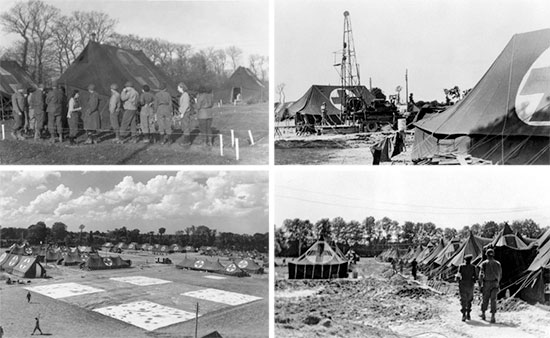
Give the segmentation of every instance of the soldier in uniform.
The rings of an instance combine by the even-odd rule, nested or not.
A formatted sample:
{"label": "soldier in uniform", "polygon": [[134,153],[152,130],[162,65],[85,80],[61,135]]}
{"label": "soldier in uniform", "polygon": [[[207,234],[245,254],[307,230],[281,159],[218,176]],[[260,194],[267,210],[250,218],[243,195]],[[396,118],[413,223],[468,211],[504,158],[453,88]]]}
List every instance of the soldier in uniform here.
{"label": "soldier in uniform", "polygon": [[91,83],[88,87],[88,99],[84,108],[84,128],[87,134],[87,138],[84,144],[98,144],[97,133],[99,129],[100,125],[99,106],[99,96],[95,89],[95,85]]}
{"label": "soldier in uniform", "polygon": [[136,143],[137,141],[137,135],[136,116],[139,100],[139,94],[133,87],[133,83],[129,80],[125,85],[125,87],[121,93],[121,100],[123,104],[124,111],[121,124],[120,133],[120,137],[123,138],[127,135],[128,130],[130,127],[132,139],[131,142]]}
{"label": "soldier in uniform", "polygon": [[35,122],[34,125],[34,139],[37,140],[41,139],[42,130],[44,126],[45,119],[44,112],[44,103],[45,105],[44,96],[44,84],[40,84],[36,90],[30,97],[29,103],[33,110]]}
{"label": "soldier in uniform", "polygon": [[24,89],[22,85],[17,85],[17,91],[11,96],[12,103],[12,107],[14,122],[13,128],[11,134],[14,139],[21,140],[26,140],[21,133],[24,126],[24,122],[25,112],[27,108],[27,101],[24,95]]}
{"label": "soldier in uniform", "polygon": [[204,138],[204,143],[206,147],[212,146],[212,132],[211,128],[213,119],[213,114],[212,110],[213,104],[213,95],[207,92],[206,88],[200,88],[197,98],[196,108],[198,112],[199,129]]}
{"label": "soldier in uniform", "polygon": [[60,85],[54,83],[54,88],[47,94],[45,102],[47,106],[46,111],[48,115],[48,128],[50,135],[50,142],[54,143],[56,140],[55,136],[57,131],[59,138],[59,142],[62,142],[62,135],[63,131],[61,117],[62,119],[62,114],[63,94],[61,90]]}
{"label": "soldier in uniform", "polygon": [[67,117],[69,125],[69,140],[71,145],[75,145],[77,141],[75,141],[78,131],[78,125],[81,118],[81,110],[80,99],[78,90],[74,90],[69,100]]}
{"label": "soldier in uniform", "polygon": [[491,323],[496,323],[495,314],[497,310],[497,296],[500,290],[499,287],[502,274],[502,270],[500,262],[496,261],[494,258],[494,249],[488,249],[486,253],[487,259],[482,262],[480,266],[479,280],[481,284],[482,297],[483,299],[481,307],[481,313],[480,317],[484,320],[486,319],[485,312],[487,309],[490,301],[491,313]]}
{"label": "soldier in uniform", "polygon": [[167,85],[163,84],[160,91],[155,95],[155,101],[154,105],[158,123],[160,136],[162,137],[162,144],[171,143],[171,139],[172,129],[171,125],[172,123],[172,115],[173,107],[172,100],[170,94],[166,90],[166,86]]}
{"label": "soldier in uniform", "polygon": [[111,92],[111,96],[109,102],[110,123],[115,133],[115,137],[114,142],[117,143],[121,143],[120,132],[120,114],[122,107],[121,101],[120,99],[120,95],[118,91],[118,84],[111,84],[110,88]]}
{"label": "soldier in uniform", "polygon": [[191,142],[190,133],[191,132],[192,116],[195,113],[191,104],[190,97],[187,91],[188,89],[186,85],[182,81],[178,85],[178,90],[181,94],[179,101],[179,112],[181,119],[182,130],[183,136],[183,145],[189,146]]}
{"label": "soldier in uniform", "polygon": [[462,317],[462,321],[471,320],[471,315],[470,317],[472,303],[473,299],[475,283],[477,279],[476,268],[471,263],[473,256],[471,255],[467,255],[464,257],[465,263],[459,266],[458,272],[456,278],[459,283],[459,292],[460,296]]}
{"label": "soldier in uniform", "polygon": [[142,92],[139,98],[139,103],[141,108],[140,113],[140,121],[142,132],[144,137],[143,142],[148,143],[153,143],[152,136],[153,131],[154,133],[154,104],[155,96],[150,92],[150,88],[147,84],[142,87]]}

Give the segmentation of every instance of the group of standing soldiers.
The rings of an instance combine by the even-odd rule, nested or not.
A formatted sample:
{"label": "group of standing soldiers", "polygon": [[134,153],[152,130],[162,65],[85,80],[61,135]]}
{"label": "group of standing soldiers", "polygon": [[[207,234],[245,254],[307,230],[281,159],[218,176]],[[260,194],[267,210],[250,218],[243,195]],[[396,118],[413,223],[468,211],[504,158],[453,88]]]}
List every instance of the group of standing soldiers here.
{"label": "group of standing soldiers", "polygon": [[[173,105],[171,95],[167,92],[166,85],[162,85],[160,90],[154,95],[148,85],[143,86],[140,94],[134,87],[129,80],[119,94],[118,85],[113,83],[110,87],[111,94],[108,105],[111,127],[115,134],[114,143],[139,143],[138,124],[138,117],[144,143],[155,143],[156,128],[156,121],[162,144],[172,143],[172,133]],[[63,142],[62,110],[65,105],[65,92],[63,86],[55,85],[46,95],[42,84],[25,98],[25,90],[22,86],[18,87],[17,92],[12,95],[14,126],[11,134],[14,139],[26,140],[22,133],[26,125],[34,131],[34,140],[42,139],[46,119],[51,142]],[[178,83],[178,89],[180,93],[178,113],[183,131],[183,144],[187,146],[191,145],[191,132],[193,128],[193,122],[197,119],[200,131],[204,138],[204,145],[212,146],[212,115],[213,97],[204,88],[200,89],[195,100],[190,96],[187,88],[184,83]],[[87,87],[88,93],[86,102],[81,102],[79,90],[73,90],[68,101],[67,119],[69,127],[69,142],[75,145],[81,121],[86,134],[85,144],[95,144],[99,142],[100,124],[100,98],[93,83]]]}

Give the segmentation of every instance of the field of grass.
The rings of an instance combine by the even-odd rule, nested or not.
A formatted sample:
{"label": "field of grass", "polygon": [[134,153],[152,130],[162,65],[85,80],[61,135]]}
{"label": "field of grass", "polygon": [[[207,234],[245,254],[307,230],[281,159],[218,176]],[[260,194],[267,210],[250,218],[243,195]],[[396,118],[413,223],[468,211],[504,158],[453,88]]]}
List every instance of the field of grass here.
{"label": "field of grass", "polygon": [[[6,131],[6,139],[0,142],[0,164],[37,165],[67,164],[74,165],[95,165],[124,164],[133,165],[148,164],[213,165],[240,165],[269,164],[268,107],[267,103],[246,106],[224,106],[215,109],[212,128],[214,134],[223,134],[224,156],[220,156],[219,138],[215,136],[213,148],[207,148],[202,145],[202,137],[196,135],[200,132],[196,129],[191,133],[194,137],[193,145],[188,149],[182,145],[183,138],[180,129],[175,128],[173,136],[174,143],[170,145],[152,144],[116,144],[112,142],[114,136],[112,132],[105,132],[100,135],[102,141],[96,145],[84,145],[85,136],[82,132],[77,139],[81,143],[75,146],[69,145],[68,141],[52,144],[44,140],[36,141],[30,139],[23,141],[16,141],[9,135],[13,120],[2,121]],[[235,138],[239,138],[240,154],[240,160],[236,160],[235,148],[231,147],[231,130],[234,130]],[[249,140],[248,129],[252,132],[255,144],[251,145]]]}
{"label": "field of grass", "polygon": [[[128,269],[89,271],[80,270],[76,267],[55,266],[49,263],[45,266],[51,279],[32,279],[30,284],[22,285],[0,285],[0,302],[2,310],[0,324],[4,329],[6,337],[19,337],[29,335],[34,327],[34,317],[40,316],[42,332],[59,337],[193,337],[195,328],[194,319],[149,331],[113,318],[97,313],[93,309],[139,301],[147,301],[183,311],[193,312],[198,301],[199,311],[198,337],[217,331],[224,337],[268,337],[268,307],[269,301],[268,274],[240,278],[227,276],[222,280],[205,278],[214,274],[177,269],[172,265],[154,264],[157,257],[149,253],[137,253],[121,254],[124,259],[132,259],[132,268]],[[59,299],[53,299],[32,291],[32,302],[27,304],[25,287],[71,282],[106,290],[100,293],[85,295],[77,295]],[[260,300],[236,306],[182,296],[183,292],[209,288],[260,297]],[[109,278],[140,276],[160,279],[171,282],[166,284],[143,286],[121,283],[117,284]],[[174,254],[166,256],[176,263],[183,259],[184,254]]]}

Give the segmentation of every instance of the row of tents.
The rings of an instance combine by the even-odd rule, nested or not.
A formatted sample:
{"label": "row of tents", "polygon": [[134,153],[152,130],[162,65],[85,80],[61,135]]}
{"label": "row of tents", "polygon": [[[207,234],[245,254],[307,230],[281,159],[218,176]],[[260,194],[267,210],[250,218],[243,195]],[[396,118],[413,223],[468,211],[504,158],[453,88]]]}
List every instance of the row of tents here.
{"label": "row of tents", "polygon": [[110,243],[112,242],[107,242],[101,246],[102,251],[106,251],[115,252],[121,250],[152,251],[150,252],[161,253],[192,252],[196,252],[195,248],[191,246],[183,246],[176,244],[169,245],[151,244],[140,244],[133,242],[128,244],[123,242],[116,244]]}
{"label": "row of tents", "polygon": [[185,257],[180,263],[176,264],[176,268],[208,272],[240,277],[250,276],[250,274],[263,274],[264,270],[263,267],[256,263],[253,259],[247,258],[236,261],[231,261],[225,266],[221,264],[219,259],[215,260],[211,260],[199,258],[192,259],[187,257]]}
{"label": "row of tents", "polygon": [[[172,80],[166,73],[159,68],[141,51],[126,49],[90,41],[80,54],[59,78],[58,83],[64,86],[67,94],[72,93],[73,90],[80,90],[80,102],[87,102],[89,94],[87,90],[88,85],[93,83],[100,98],[101,129],[110,129],[110,123],[108,107],[111,84],[115,83],[121,85],[128,81],[132,81],[139,89],[147,84],[153,92],[159,91],[164,84],[176,104],[178,95],[176,82],[181,82]],[[215,102],[233,103],[237,98],[246,103],[255,102],[266,102],[268,98],[268,86],[257,77],[250,69],[239,66],[223,85],[213,90]],[[17,86],[21,85],[25,88],[32,88],[37,86],[25,70],[14,61],[1,61],[0,66],[0,107],[3,117],[11,111],[11,96],[16,90]]]}
{"label": "row of tents", "polygon": [[409,264],[416,261],[420,270],[430,279],[452,280],[460,265],[464,263],[464,256],[473,255],[473,264],[478,265],[486,258],[485,253],[487,249],[492,248],[495,253],[495,259],[501,263],[503,272],[500,287],[502,297],[507,291],[512,295],[516,295],[527,302],[543,302],[545,298],[545,293],[550,293],[550,228],[539,239],[530,239],[513,232],[507,223],[503,229],[493,238],[485,238],[477,236],[470,232],[468,238],[461,242],[457,240],[446,241],[442,240],[434,244],[412,248],[407,251],[395,247],[389,248],[380,254],[377,258],[384,261],[393,261],[405,264]]}

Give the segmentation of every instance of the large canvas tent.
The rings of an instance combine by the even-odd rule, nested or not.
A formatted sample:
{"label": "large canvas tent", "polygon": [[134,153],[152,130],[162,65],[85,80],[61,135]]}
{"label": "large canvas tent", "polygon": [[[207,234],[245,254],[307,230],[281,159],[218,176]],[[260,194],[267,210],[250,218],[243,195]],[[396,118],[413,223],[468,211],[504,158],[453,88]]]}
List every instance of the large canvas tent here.
{"label": "large canvas tent", "polygon": [[84,263],[82,267],[87,270],[99,270],[110,269],[131,268],[131,260],[123,260],[120,256],[114,257],[102,257],[98,255],[90,255]]}
{"label": "large canvas tent", "polygon": [[321,85],[313,85],[303,96],[291,105],[287,107],[288,112],[291,117],[294,117],[296,122],[304,121],[308,123],[320,123],[322,119],[321,104],[326,103],[326,119],[329,124],[340,124],[343,122],[341,118],[341,108],[343,103],[344,97],[361,97],[368,105],[372,102],[374,97],[365,86],[357,86],[349,87],[344,90],[341,86]]}
{"label": "large canvas tent", "polygon": [[43,266],[39,262],[37,257],[29,256],[22,256],[19,261],[17,265],[13,269],[12,274],[19,277],[26,278],[40,278],[45,276],[46,272]]}
{"label": "large canvas tent", "polygon": [[348,275],[348,261],[337,253],[329,244],[323,240],[319,240],[310,247],[305,253],[295,260],[288,263],[289,279],[318,279],[341,278],[346,278]]}
{"label": "large canvas tent", "polygon": [[257,264],[253,259],[249,258],[243,258],[243,259],[236,261],[234,261],[240,269],[241,269],[249,273],[258,274],[262,274],[264,271],[263,267]]}
{"label": "large canvas tent", "polygon": [[36,85],[27,72],[15,61],[0,61],[0,116],[3,120],[12,110],[11,101],[11,95],[17,91],[17,86],[22,85],[25,89],[37,87]]}
{"label": "large canvas tent", "polygon": [[148,85],[153,93],[158,91],[163,83],[167,86],[167,90],[173,97],[177,97],[177,88],[175,82],[161,70],[141,51],[130,50],[90,41],[81,53],[60,77],[58,83],[66,87],[68,95],[76,88],[80,91],[80,102],[85,103],[88,98],[87,86],[93,83],[100,98],[101,129],[110,129],[110,124],[108,108],[108,100],[110,96],[110,84],[117,83],[121,89],[127,81],[132,81],[138,91],[144,85]]}
{"label": "large canvas tent", "polygon": [[527,269],[526,274],[522,280],[520,296],[523,299],[529,302],[545,302],[545,293],[550,298],[550,229],[548,229],[535,243],[538,247],[536,256],[535,257]]}
{"label": "large canvas tent", "polygon": [[264,102],[268,100],[268,86],[258,79],[258,78],[250,69],[240,66],[234,72],[221,88],[214,91],[214,98],[215,102],[231,103],[235,101],[240,93],[240,100],[245,103],[260,102]]}
{"label": "large canvas tent", "polygon": [[475,87],[457,104],[430,119],[426,119],[416,123],[414,147],[411,157],[413,161],[448,153],[457,153],[468,154],[500,164],[550,164],[550,107],[549,103],[550,73],[550,29],[536,31],[514,35],[507,45]]}

